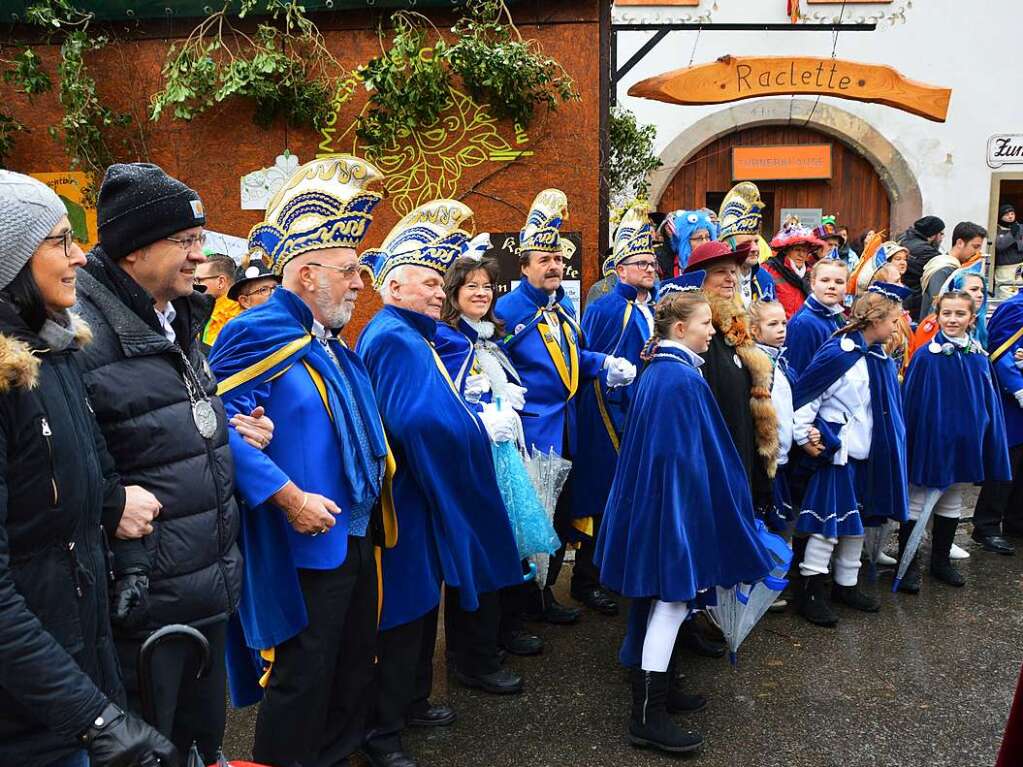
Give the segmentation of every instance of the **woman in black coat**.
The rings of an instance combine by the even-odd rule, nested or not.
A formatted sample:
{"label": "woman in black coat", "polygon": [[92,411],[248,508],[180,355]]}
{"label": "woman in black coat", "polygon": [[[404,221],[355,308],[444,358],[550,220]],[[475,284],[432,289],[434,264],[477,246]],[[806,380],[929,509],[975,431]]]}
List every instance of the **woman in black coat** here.
{"label": "woman in black coat", "polygon": [[[71,228],[60,199],[44,184],[20,174],[0,170],[0,506],[0,764],[39,767],[133,765],[156,756],[164,766],[177,763],[172,746],[150,726],[120,710],[124,695],[109,621],[107,583],[109,571],[103,508],[122,509],[125,497],[88,402],[73,352],[88,339],[88,329],[66,311],[75,303],[75,272],[86,260],[71,236]],[[116,530],[119,513],[107,517]]]}

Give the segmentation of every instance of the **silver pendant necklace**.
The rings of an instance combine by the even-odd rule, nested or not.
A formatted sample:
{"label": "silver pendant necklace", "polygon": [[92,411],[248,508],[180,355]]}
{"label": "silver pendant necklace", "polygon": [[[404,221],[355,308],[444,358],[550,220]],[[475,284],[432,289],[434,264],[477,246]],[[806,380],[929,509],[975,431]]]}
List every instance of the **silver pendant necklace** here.
{"label": "silver pendant necklace", "polygon": [[200,382],[186,355],[179,348],[179,353],[183,361],[185,374],[183,378],[191,406],[193,421],[198,433],[206,440],[212,439],[215,435],[217,430],[217,416],[209,398],[205,396]]}

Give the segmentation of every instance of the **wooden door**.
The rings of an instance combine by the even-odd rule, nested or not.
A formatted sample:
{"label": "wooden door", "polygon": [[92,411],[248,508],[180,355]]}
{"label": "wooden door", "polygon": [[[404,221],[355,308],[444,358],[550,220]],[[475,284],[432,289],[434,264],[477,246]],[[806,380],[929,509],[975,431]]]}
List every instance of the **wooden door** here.
{"label": "wooden door", "polygon": [[803,144],[830,144],[832,148],[832,178],[825,180],[776,181],[756,181],[763,200],[769,204],[765,211],[763,234],[769,241],[779,228],[781,208],[821,208],[824,214],[834,213],[840,222],[848,227],[851,240],[868,229],[889,229],[891,202],[879,176],[868,160],[837,139],[809,128],[789,126],[762,126],[738,131],[715,140],[687,160],[666,188],[658,204],[660,211],[711,207],[717,210],[721,198],[735,182],[732,178],[732,148],[736,146],[757,146]]}

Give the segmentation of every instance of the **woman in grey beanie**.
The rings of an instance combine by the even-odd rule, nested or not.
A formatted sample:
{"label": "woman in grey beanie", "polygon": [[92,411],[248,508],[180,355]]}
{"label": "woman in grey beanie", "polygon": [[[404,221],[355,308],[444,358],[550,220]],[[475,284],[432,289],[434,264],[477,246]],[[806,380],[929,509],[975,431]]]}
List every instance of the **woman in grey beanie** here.
{"label": "woman in grey beanie", "polygon": [[67,312],[75,302],[76,271],[86,259],[73,239],[65,208],[57,195],[39,180],[0,169],[0,764],[39,767],[80,767],[146,763],[156,757],[165,765],[177,764],[173,747],[155,729],[122,711],[124,696],[109,618],[105,534],[115,531],[127,499],[86,399],[85,388],[73,353],[88,338],[87,328]]}

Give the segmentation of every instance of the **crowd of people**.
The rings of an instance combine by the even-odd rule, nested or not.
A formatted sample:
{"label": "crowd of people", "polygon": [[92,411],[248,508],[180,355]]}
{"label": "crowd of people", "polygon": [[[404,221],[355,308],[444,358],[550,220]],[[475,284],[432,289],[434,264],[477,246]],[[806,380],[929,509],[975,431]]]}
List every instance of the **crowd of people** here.
{"label": "crowd of people", "polygon": [[[919,593],[923,577],[910,540],[915,520],[933,516],[929,572],[934,581],[962,587],[954,538],[969,484],[983,485],[972,534],[985,550],[1012,555],[1009,537],[1023,532],[1017,497],[1023,451],[1023,296],[1005,299],[988,322],[982,227],[960,222],[943,254],[943,221],[926,216],[896,241],[871,233],[856,250],[834,218],[812,230],[791,219],[768,243],[761,235],[763,206],[755,184],[739,183],[717,211],[684,209],[653,218],[642,204],[624,213],[602,265],[604,279],[579,317],[561,282],[573,245],[560,235],[570,202],[557,188],[539,192],[519,234],[520,284],[498,297],[498,269],[464,202],[434,199],[401,218],[377,248],[361,249],[381,197],[379,169],[351,155],[332,155],[302,165],[272,198],[241,266],[223,254],[204,252],[206,212],[197,193],[153,164],[113,164],[98,191],[98,245],[83,254],[59,196],[31,177],[0,170],[0,455],[5,465],[0,504],[0,763],[46,767],[173,764],[190,748],[213,762],[224,740],[226,691],[236,707],[258,704],[252,758],[279,767],[339,766],[357,751],[375,767],[415,767],[401,734],[408,727],[448,727],[458,714],[431,697],[438,622],[443,613],[449,669],[461,684],[498,696],[520,693],[527,681],[502,663],[505,654],[537,655],[545,645],[528,623],[575,624],[582,610],[559,602],[553,591],[568,550],[575,550],[569,594],[596,615],[615,615],[630,600],[619,660],[630,674],[628,739],[635,745],[678,753],[701,748],[704,737],[674,719],[707,705],[676,673],[684,650],[720,657],[727,649],[707,616],[717,589],[764,581],[774,566],[767,530],[785,537],[792,549],[790,588],[774,604],[823,627],[881,607],[861,575],[861,560],[883,565],[885,531],[898,529],[899,592]],[[158,630],[181,623],[209,648],[209,671],[197,678],[192,646],[168,642],[148,668],[146,646]],[[544,503],[527,467],[545,458],[572,461],[565,487]],[[340,337],[367,287],[384,303],[351,348]]]}

